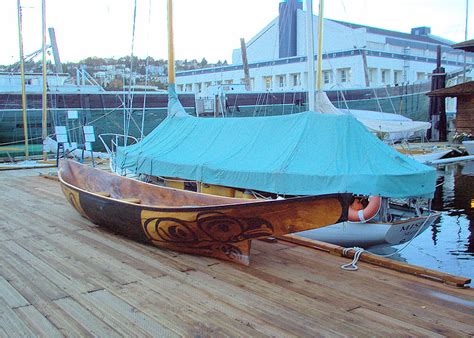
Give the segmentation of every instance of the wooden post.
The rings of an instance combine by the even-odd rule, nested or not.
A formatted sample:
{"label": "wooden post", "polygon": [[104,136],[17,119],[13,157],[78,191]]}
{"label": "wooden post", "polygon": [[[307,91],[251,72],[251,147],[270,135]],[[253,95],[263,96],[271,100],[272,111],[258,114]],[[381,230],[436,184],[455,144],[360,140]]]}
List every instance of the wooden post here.
{"label": "wooden post", "polygon": [[[429,104],[429,120],[432,125],[431,130],[429,130],[427,135],[429,140],[436,141],[446,141],[447,137],[447,127],[445,107],[445,97],[430,97]],[[441,65],[441,47],[442,46],[438,45],[437,50],[437,64],[436,68],[433,72],[431,83],[431,91],[442,88],[445,88],[446,77],[445,70]]]}
{"label": "wooden post", "polygon": [[244,82],[246,91],[251,91],[250,77],[248,61],[245,41],[244,37],[240,39],[241,45],[241,49],[242,59],[244,74]]}
{"label": "wooden post", "polygon": [[307,86],[308,100],[308,110],[315,111],[315,86],[314,75],[315,71],[314,58],[314,40],[313,21],[312,0],[306,0],[307,10],[306,17],[307,51],[308,80]]}
{"label": "wooden post", "polygon": [[50,27],[48,29],[50,40],[51,45],[53,53],[54,60],[56,73],[62,73],[63,71],[58,48],[54,28]]}
{"label": "wooden post", "polygon": [[362,59],[363,63],[364,73],[366,87],[370,87],[370,83],[368,67],[367,60],[366,51],[363,47],[363,49],[360,49]]}
{"label": "wooden post", "polygon": [[27,107],[26,96],[25,80],[24,57],[23,47],[22,26],[22,12],[20,0],[17,0],[18,27],[19,41],[20,66],[21,77],[22,93],[22,100],[23,122],[24,135],[25,153],[25,157],[27,161],[29,158],[28,133],[27,116],[26,105]]}
{"label": "wooden post", "polygon": [[174,61],[175,63],[174,54],[174,48],[173,25],[173,21],[172,14],[173,16],[172,4],[172,0],[168,0],[168,9],[167,7],[168,13],[168,84],[170,85],[174,85],[175,83],[175,68]]}
{"label": "wooden post", "polygon": [[42,0],[42,75],[43,81],[42,104],[42,130],[43,152],[43,160],[47,160],[48,154],[45,149],[46,141],[48,135],[47,124],[47,85],[46,62],[46,23],[45,4],[45,0]]}

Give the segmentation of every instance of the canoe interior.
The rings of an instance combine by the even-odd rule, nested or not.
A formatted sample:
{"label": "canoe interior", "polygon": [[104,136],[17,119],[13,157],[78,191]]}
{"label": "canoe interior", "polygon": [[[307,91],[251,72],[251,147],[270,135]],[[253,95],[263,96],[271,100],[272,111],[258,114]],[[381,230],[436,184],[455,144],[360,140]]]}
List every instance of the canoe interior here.
{"label": "canoe interior", "polygon": [[255,202],[254,200],[230,198],[218,196],[197,193],[170,188],[166,188],[111,174],[101,170],[92,170],[88,167],[72,161],[67,161],[63,160],[61,164],[61,177],[66,183],[85,191],[101,195],[108,193],[110,198],[126,201],[132,199],[140,200],[140,204],[147,205],[169,207],[198,206],[204,206],[236,204]]}

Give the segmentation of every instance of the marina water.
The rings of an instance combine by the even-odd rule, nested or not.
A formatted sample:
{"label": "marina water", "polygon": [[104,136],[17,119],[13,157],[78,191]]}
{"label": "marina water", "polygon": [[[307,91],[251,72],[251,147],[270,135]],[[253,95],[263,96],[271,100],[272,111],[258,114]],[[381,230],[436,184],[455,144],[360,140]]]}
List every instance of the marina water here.
{"label": "marina water", "polygon": [[[424,267],[444,272],[474,279],[474,161],[456,164],[438,168],[438,185],[433,203],[433,209],[443,212],[441,218],[423,233],[414,239],[412,243],[399,253],[395,254],[391,258]],[[400,249],[404,245],[400,245],[394,249]],[[389,253],[388,249],[384,251],[379,253]]]}

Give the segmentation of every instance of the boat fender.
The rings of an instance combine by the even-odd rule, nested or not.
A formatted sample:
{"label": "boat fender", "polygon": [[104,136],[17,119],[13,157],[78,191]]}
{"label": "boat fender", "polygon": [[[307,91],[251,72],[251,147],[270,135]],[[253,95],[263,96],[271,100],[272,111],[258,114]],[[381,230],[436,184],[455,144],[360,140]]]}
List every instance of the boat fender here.
{"label": "boat fender", "polygon": [[381,200],[382,200],[380,196],[369,196],[369,204],[364,208],[360,210],[356,210],[353,206],[349,206],[349,213],[348,217],[349,221],[354,222],[361,222],[365,223],[375,217],[379,211],[381,206]]}

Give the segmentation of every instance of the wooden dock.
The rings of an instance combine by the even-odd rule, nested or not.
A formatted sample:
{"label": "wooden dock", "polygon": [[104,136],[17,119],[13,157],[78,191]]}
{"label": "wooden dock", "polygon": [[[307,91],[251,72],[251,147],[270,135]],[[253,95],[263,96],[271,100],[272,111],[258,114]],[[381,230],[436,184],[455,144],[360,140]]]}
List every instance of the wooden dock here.
{"label": "wooden dock", "polygon": [[460,289],[360,262],[358,272],[342,271],[339,266],[350,260],[283,241],[274,242],[254,241],[250,266],[246,267],[209,258],[186,255],[139,244],[107,232],[80,217],[64,198],[57,182],[38,177],[40,169],[0,172],[0,336],[174,336],[348,336],[474,336],[474,292],[470,289]]}

